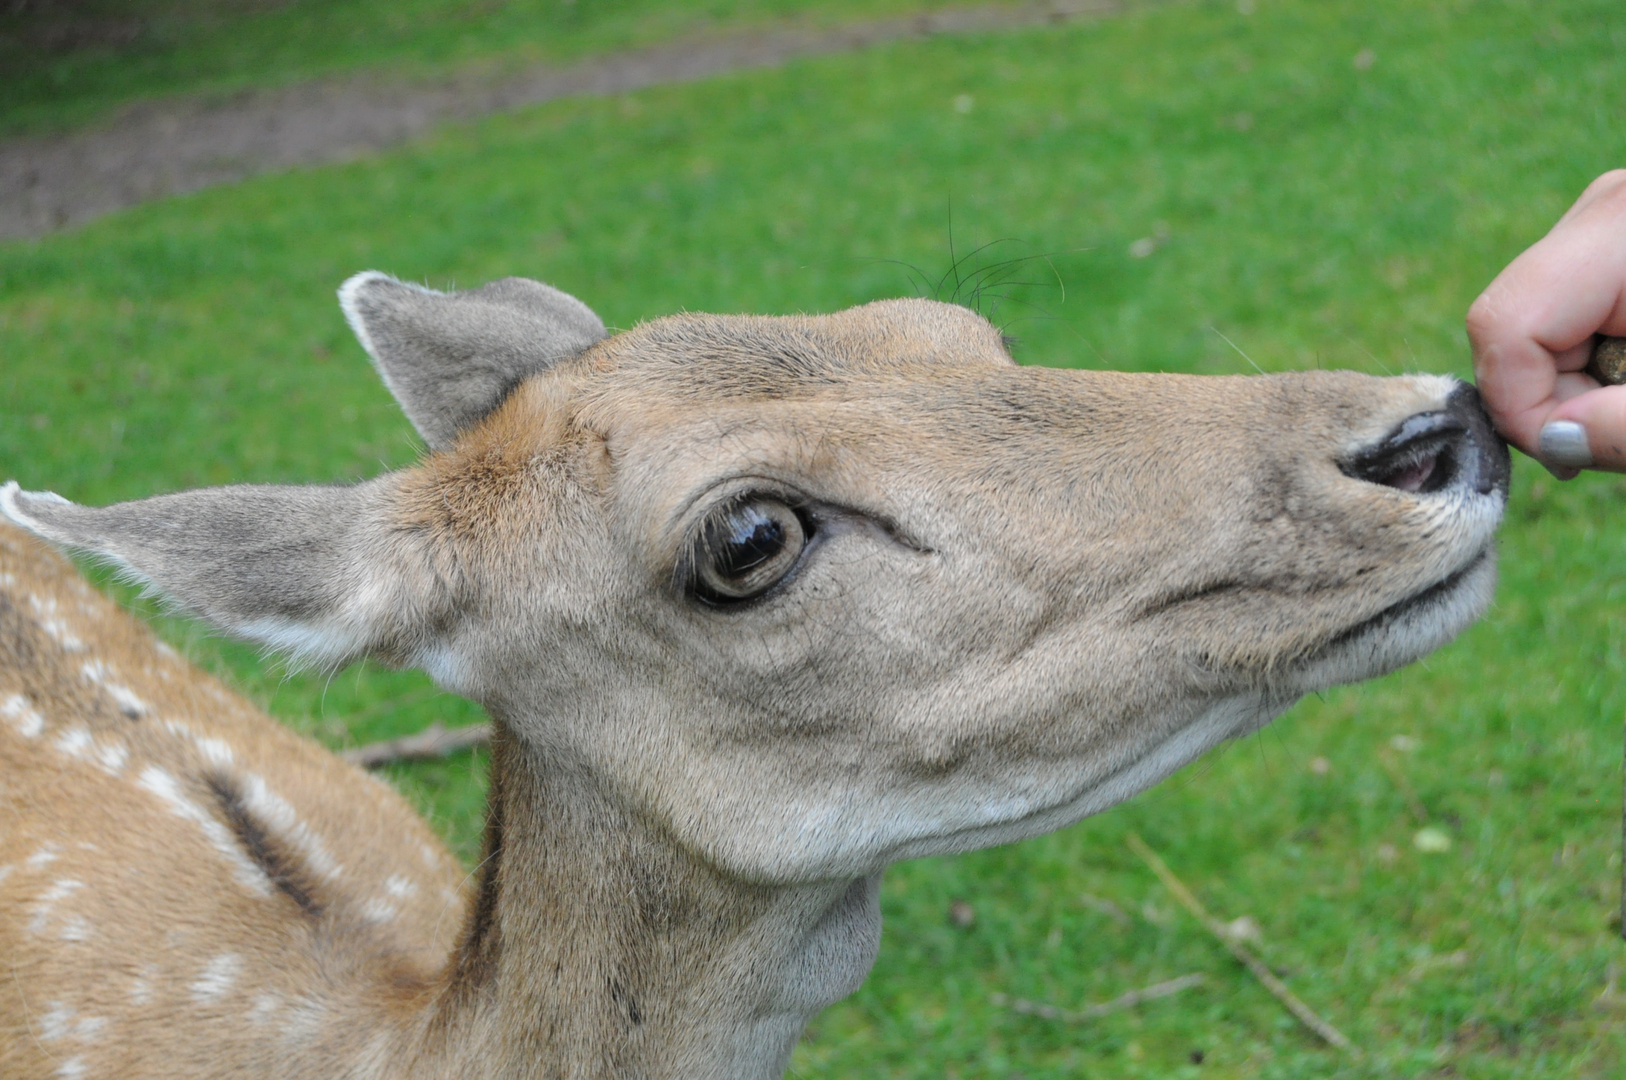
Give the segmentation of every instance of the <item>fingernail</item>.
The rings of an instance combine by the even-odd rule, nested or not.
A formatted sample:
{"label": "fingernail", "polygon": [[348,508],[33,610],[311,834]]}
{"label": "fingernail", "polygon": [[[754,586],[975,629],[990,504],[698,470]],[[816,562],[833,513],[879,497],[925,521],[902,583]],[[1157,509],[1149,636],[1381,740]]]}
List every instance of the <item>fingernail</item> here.
{"label": "fingernail", "polygon": [[1590,467],[1593,462],[1585,429],[1580,423],[1572,421],[1552,421],[1543,426],[1539,433],[1538,446],[1539,455],[1544,462],[1554,465],[1579,469]]}

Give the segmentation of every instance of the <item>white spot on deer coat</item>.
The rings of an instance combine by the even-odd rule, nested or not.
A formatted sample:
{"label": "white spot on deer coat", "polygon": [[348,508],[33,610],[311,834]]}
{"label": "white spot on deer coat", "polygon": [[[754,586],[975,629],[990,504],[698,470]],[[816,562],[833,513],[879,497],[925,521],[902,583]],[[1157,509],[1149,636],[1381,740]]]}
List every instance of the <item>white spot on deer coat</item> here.
{"label": "white spot on deer coat", "polygon": [[146,714],[149,710],[147,703],[126,686],[110,679],[111,671],[105,663],[99,660],[91,660],[82,665],[80,670],[82,677],[88,681],[98,685],[113,698],[120,711],[131,717],[138,717]]}
{"label": "white spot on deer coat", "polygon": [[32,706],[29,699],[20,694],[11,694],[0,703],[0,716],[4,716],[22,738],[32,739],[38,737],[44,729],[44,719]]}
{"label": "white spot on deer coat", "polygon": [[25,864],[32,868],[41,868],[58,859],[59,848],[55,844],[47,843],[26,860]]}
{"label": "white spot on deer coat", "polygon": [[67,1035],[71,1029],[75,1010],[58,1001],[52,1001],[48,1010],[39,1017],[38,1022],[39,1038],[43,1041],[55,1041]]}
{"label": "white spot on deer coat", "polygon": [[83,882],[71,879],[59,879],[43,892],[32,907],[33,916],[28,925],[28,931],[33,934],[41,934],[46,928],[56,904],[84,886]]}
{"label": "white spot on deer coat", "polygon": [[93,1016],[75,1019],[77,1010],[59,1001],[52,1001],[49,1009],[38,1018],[37,1031],[40,1041],[51,1042],[70,1037],[82,1042],[91,1042],[97,1039],[107,1024],[106,1018]]}
{"label": "white spot on deer coat", "polygon": [[58,604],[54,597],[43,598],[33,594],[28,598],[42,630],[66,651],[78,651],[84,648],[83,642],[58,614]]}
{"label": "white spot on deer coat", "polygon": [[297,849],[309,867],[326,880],[335,880],[343,869],[331,856],[319,836],[301,819],[293,806],[270,789],[262,778],[255,774],[245,774],[243,796],[245,807],[271,829],[283,835],[286,840]]}
{"label": "white spot on deer coat", "polygon": [[98,742],[95,753],[97,763],[110,775],[117,775],[122,769],[128,758],[129,752],[127,746],[121,742],[116,740],[107,742]]}
{"label": "white spot on deer coat", "polygon": [[83,1060],[79,1055],[65,1060],[58,1065],[55,1075],[63,1080],[79,1080],[86,1075],[87,1069]]}
{"label": "white spot on deer coat", "polygon": [[227,743],[217,738],[207,737],[195,737],[194,742],[199,750],[210,763],[222,768],[230,766],[233,762],[233,752]]}
{"label": "white spot on deer coat", "polygon": [[184,795],[174,777],[158,766],[149,766],[140,773],[138,785],[167,803],[173,813],[198,825],[211,845],[231,864],[234,878],[258,895],[269,896],[272,891],[272,883],[262,869],[247,856],[238,845],[235,837],[226,826]]}
{"label": "white spot on deer coat", "polygon": [[379,924],[391,921],[397,917],[398,913],[396,906],[381,898],[374,898],[365,903],[361,908],[361,914],[363,918],[372,923]]}
{"label": "white spot on deer coat", "polygon": [[290,1042],[297,1042],[306,1040],[319,1028],[328,1013],[322,1002],[306,997],[301,997],[294,1002],[282,1032],[283,1040]]}
{"label": "white spot on deer coat", "polygon": [[147,1005],[152,999],[152,981],[157,973],[156,965],[148,965],[143,968],[142,972],[132,978],[129,994],[132,1003],[138,1005]]}
{"label": "white spot on deer coat", "polygon": [[67,756],[97,764],[111,775],[118,775],[128,757],[128,748],[120,741],[115,739],[104,743],[96,740],[86,728],[74,727],[63,732],[54,742],[55,748]]}
{"label": "white spot on deer coat", "polygon": [[264,1024],[270,1021],[283,1004],[282,1000],[278,995],[270,993],[262,993],[256,997],[247,1015],[248,1020],[257,1024]]}
{"label": "white spot on deer coat", "polygon": [[93,738],[88,730],[82,727],[74,727],[63,732],[54,742],[56,749],[68,756],[83,759],[87,756],[93,742]]}
{"label": "white spot on deer coat", "polygon": [[111,682],[105,682],[102,687],[114,700],[124,714],[133,718],[145,715],[149,710],[147,703],[132,691],[123,685]]}
{"label": "white spot on deer coat", "polygon": [[215,957],[207,964],[199,978],[190,985],[190,991],[194,1001],[201,1003],[218,1000],[232,987],[242,966],[242,958],[235,954],[226,953]]}
{"label": "white spot on deer coat", "polygon": [[63,925],[59,933],[59,937],[62,941],[77,943],[86,941],[94,934],[90,923],[81,915],[72,915],[63,921]]}
{"label": "white spot on deer coat", "polygon": [[402,875],[396,874],[388,878],[385,883],[385,890],[391,895],[398,898],[407,898],[417,893],[417,885]]}

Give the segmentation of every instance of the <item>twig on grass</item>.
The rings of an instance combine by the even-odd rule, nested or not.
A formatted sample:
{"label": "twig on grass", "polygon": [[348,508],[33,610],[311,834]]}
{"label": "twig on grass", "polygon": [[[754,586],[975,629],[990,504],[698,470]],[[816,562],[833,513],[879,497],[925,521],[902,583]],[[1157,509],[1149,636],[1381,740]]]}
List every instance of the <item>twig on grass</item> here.
{"label": "twig on grass", "polygon": [[1080,1023],[1132,1008],[1144,1002],[1169,996],[1200,985],[1207,980],[1202,973],[1193,973],[1131,991],[1113,999],[1074,1011],[1064,1010],[1054,1006],[1018,998],[1011,998],[999,993],[990,995],[990,1002],[996,1006],[1008,1008],[1013,1012],[1066,1023]]}
{"label": "twig on grass", "polygon": [[491,735],[490,723],[482,723],[449,729],[438,720],[427,728],[415,734],[365,745],[342,751],[339,755],[351,763],[370,769],[394,762],[440,759],[464,749],[488,745]]}
{"label": "twig on grass", "polygon": [[1088,893],[1081,893],[1079,899],[1083,905],[1109,918],[1120,926],[1128,926],[1131,920],[1127,913],[1118,905],[1109,899],[1092,895]]}
{"label": "twig on grass", "polygon": [[1429,813],[1397,762],[1386,752],[1380,751],[1378,755],[1379,761],[1400,793],[1416,823],[1420,826],[1427,825],[1431,819]]}
{"label": "twig on grass", "polygon": [[1152,849],[1136,833],[1131,832],[1126,839],[1131,850],[1144,861],[1175,898],[1298,1019],[1324,1041],[1349,1053],[1358,1060],[1364,1055],[1347,1037],[1317,1014],[1288,988],[1270,969],[1227,930],[1226,924],[1209,913],[1196,897]]}

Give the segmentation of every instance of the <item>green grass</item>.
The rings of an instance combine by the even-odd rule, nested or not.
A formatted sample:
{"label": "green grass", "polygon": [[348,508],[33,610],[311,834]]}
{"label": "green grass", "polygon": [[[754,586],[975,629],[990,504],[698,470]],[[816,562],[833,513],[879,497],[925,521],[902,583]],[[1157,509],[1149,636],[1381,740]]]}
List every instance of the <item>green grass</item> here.
{"label": "green grass", "polygon": [[[1477,291],[1625,149],[1626,28],[1614,0],[1260,1],[1250,17],[1231,4],[1193,3],[1090,25],[904,45],[610,100],[573,100],[457,128],[378,160],[269,178],[136,209],[74,233],[0,248],[0,472],[90,503],[224,481],[320,481],[358,477],[413,459],[411,434],[345,330],[331,288],[366,266],[445,286],[527,272],[581,295],[616,326],[681,308],[769,312],[830,309],[912,288],[896,259],[938,274],[947,263],[949,203],[957,246],[1015,237],[1008,249],[1048,253],[1065,288],[1021,287],[1001,306],[1027,362],[1206,372],[1250,371],[1221,333],[1266,370],[1327,366],[1468,373],[1461,314]],[[1626,1074],[1626,1014],[1594,1003],[1624,947],[1605,922],[1618,897],[1626,484],[1604,476],[1559,485],[1523,461],[1503,539],[1503,583],[1490,616],[1447,650],[1387,680],[1331,692],[1120,808],[1050,837],[1003,849],[906,864],[888,873],[884,950],[866,988],[816,1021],[793,1075],[919,1077],[1610,1077]],[[208,666],[222,666],[281,717],[335,745],[476,714],[413,676],[366,669],[332,679],[284,678],[245,651],[168,620],[163,627]],[[1185,915],[1123,844],[1130,829],[1143,835],[1220,915],[1258,920],[1264,958],[1370,1054],[1360,1066],[1319,1045]],[[397,776],[465,855],[475,847],[479,765],[467,758]],[[1074,1007],[1194,970],[1207,986],[1084,1026],[1062,1026],[991,1006],[994,992]],[[1418,852],[1413,800],[1453,839],[1449,853]],[[977,912],[968,930],[946,916],[957,897]],[[1086,893],[1126,912],[1123,924],[1082,900]],[[1147,236],[1164,239],[1145,259],[1128,250]]]}
{"label": "green grass", "polygon": [[950,0],[394,0],[388,4],[367,0],[156,0],[34,0],[15,9],[0,6],[0,135],[46,132],[93,122],[133,100],[183,93],[223,96],[247,89],[273,87],[312,78],[367,74],[392,80],[429,78],[473,71],[493,73],[536,62],[566,62],[609,50],[645,45],[675,37],[795,20],[812,26],[947,5]]}

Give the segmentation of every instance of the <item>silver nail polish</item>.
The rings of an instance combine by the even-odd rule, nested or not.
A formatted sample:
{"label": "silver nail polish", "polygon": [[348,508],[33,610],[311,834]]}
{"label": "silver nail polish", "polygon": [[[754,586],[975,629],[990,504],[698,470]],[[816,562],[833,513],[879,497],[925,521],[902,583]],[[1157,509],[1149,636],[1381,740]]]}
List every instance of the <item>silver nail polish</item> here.
{"label": "silver nail polish", "polygon": [[1552,421],[1543,426],[1539,433],[1538,448],[1540,458],[1548,464],[1580,469],[1590,467],[1593,462],[1585,429],[1580,423],[1572,421]]}

